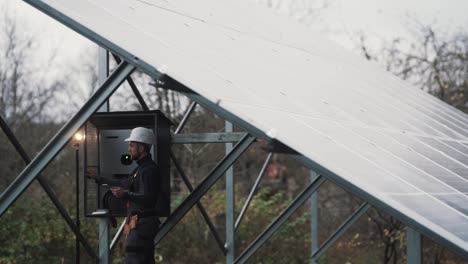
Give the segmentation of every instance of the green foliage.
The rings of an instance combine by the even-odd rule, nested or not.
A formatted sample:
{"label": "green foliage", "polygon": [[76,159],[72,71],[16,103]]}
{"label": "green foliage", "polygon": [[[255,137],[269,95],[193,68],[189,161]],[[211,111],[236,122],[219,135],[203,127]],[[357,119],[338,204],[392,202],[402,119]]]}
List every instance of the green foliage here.
{"label": "green foliage", "polygon": [[[33,199],[30,195],[24,194],[0,219],[0,263],[69,263],[73,262],[74,257],[75,237],[61,216],[46,196],[41,199]],[[81,229],[82,233],[95,245],[97,245],[93,229],[96,223],[88,223],[84,222]]]}
{"label": "green foliage", "polygon": [[[164,263],[224,263],[224,257],[197,208],[193,208],[162,242],[157,251],[162,258]],[[252,257],[252,263],[279,263],[287,259],[289,263],[307,263],[310,255],[309,228],[310,224],[309,219],[310,215],[299,211],[291,217],[257,254]],[[267,227],[282,210],[286,207],[289,202],[284,192],[273,192],[271,187],[265,186],[260,189],[258,194],[254,196],[249,208],[236,234],[236,248],[237,255],[250,244],[261,231]],[[224,190],[211,190],[202,201],[203,204],[222,238],[225,233],[225,195]],[[239,212],[245,201],[243,197],[236,200],[236,211]]]}

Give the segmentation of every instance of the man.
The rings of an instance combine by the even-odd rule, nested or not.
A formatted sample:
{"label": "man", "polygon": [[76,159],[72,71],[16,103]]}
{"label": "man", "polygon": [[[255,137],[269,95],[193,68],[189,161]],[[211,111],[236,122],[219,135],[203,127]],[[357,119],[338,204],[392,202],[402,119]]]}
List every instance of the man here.
{"label": "man", "polygon": [[98,183],[110,185],[112,193],[115,197],[125,199],[127,207],[127,216],[124,231],[126,235],[126,249],[125,264],[137,264],[155,263],[154,258],[154,246],[153,242],[160,223],[157,217],[155,210],[158,190],[160,186],[157,171],[157,166],[152,159],[150,152],[154,139],[153,133],[151,129],[141,127],[137,127],[132,130],[129,138],[125,139],[128,143],[128,151],[132,160],[134,160],[138,163],[138,167],[133,171],[129,178],[121,181],[101,177],[94,172],[87,171],[87,177],[95,179]]}

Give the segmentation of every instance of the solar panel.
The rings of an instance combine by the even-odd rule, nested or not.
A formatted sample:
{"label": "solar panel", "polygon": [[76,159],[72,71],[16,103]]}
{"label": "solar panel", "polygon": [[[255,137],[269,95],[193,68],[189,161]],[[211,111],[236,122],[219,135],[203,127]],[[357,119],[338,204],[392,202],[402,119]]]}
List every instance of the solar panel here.
{"label": "solar panel", "polygon": [[455,142],[444,140],[442,142],[457,150],[461,153],[468,153],[468,147],[458,142]]}
{"label": "solar panel", "polygon": [[166,74],[214,104],[210,110],[228,112],[238,124],[276,139],[302,154],[307,162],[342,186],[367,199],[370,203],[399,217],[428,236],[435,239],[468,258],[468,116],[456,109],[392,76],[373,63],[362,59],[324,39],[303,26],[276,15],[250,1],[230,0],[111,0],[75,1],[44,0],[28,2],[82,34],[136,64],[149,74],[159,71]]}

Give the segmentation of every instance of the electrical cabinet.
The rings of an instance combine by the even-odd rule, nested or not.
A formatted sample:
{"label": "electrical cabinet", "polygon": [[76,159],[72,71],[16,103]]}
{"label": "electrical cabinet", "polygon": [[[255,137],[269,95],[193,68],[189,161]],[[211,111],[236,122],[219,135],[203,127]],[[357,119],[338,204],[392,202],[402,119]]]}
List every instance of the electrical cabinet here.
{"label": "electrical cabinet", "polygon": [[[151,150],[153,160],[158,164],[158,173],[153,177],[159,177],[159,182],[156,207],[159,216],[166,217],[170,215],[170,195],[171,191],[170,166],[170,130],[171,122],[159,111],[145,111],[143,112],[100,112],[93,115],[89,120],[86,126],[84,165],[88,170],[95,170],[102,177],[108,177],[115,180],[122,180],[127,178],[137,165],[135,161],[131,161],[127,151],[128,143],[123,140],[129,137],[131,130],[136,127],[144,127],[152,129],[155,135],[153,146]],[[113,216],[126,216],[125,200],[114,197],[109,190],[110,186],[102,186],[97,184],[92,180],[86,179],[84,191],[85,203],[85,211],[87,216],[97,216],[102,215],[98,212],[106,212],[106,215]]]}

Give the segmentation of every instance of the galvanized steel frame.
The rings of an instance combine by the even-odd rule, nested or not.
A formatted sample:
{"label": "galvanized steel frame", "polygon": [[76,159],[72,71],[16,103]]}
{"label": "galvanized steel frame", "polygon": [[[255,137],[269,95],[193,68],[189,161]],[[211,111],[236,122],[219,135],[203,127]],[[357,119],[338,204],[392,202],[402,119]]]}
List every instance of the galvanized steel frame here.
{"label": "galvanized steel frame", "polygon": [[0,197],[0,217],[4,213],[51,161],[65,145],[73,135],[119,86],[125,79],[128,75],[132,73],[135,67],[127,62],[122,62],[110,76],[104,84],[97,90],[77,113],[49,142],[43,149],[29,164],[3,193]]}
{"label": "galvanized steel frame", "polygon": [[325,177],[319,176],[300,194],[291,202],[288,206],[255,240],[247,249],[245,249],[235,261],[234,263],[244,263],[260,248],[287,219],[316,191],[325,180]]}
{"label": "galvanized steel frame", "polygon": [[312,261],[313,261],[317,262],[320,257],[352,226],[370,207],[370,205],[366,202],[364,202],[353,214],[346,219],[328,239],[324,242],[322,246],[315,251],[312,255]]}
{"label": "galvanized steel frame", "polygon": [[[225,176],[225,193],[226,197],[225,210],[225,221],[226,241],[225,245],[226,251],[226,256],[225,260],[227,264],[229,264],[233,262],[235,258],[235,227],[234,223],[235,217],[235,185],[234,172],[234,168],[231,164],[227,170]],[[227,120],[225,120],[225,133],[233,133],[233,124]],[[226,154],[231,151],[233,147],[233,143],[225,143],[225,150]]]}
{"label": "galvanized steel frame", "polygon": [[233,148],[216,166],[209,174],[189,195],[181,204],[161,226],[154,241],[156,246],[162,239],[202,197],[223,175],[226,171],[244,152],[254,142],[255,138],[249,134],[246,134]]}
{"label": "galvanized steel frame", "polygon": [[[91,97],[70,121],[62,127],[62,128],[49,142],[42,150],[15,179],[0,196],[0,217],[8,209],[33,181],[38,176],[67,143],[73,135],[87,120],[121,84],[133,71],[135,67],[123,61],[97,91]],[[52,190],[42,178],[38,179],[70,227],[85,247],[88,252],[92,257],[96,258],[96,255],[84,238],[78,231],[75,224],[69,223],[71,219],[58,201],[52,195]]]}
{"label": "galvanized steel frame", "polygon": [[[250,132],[249,141],[255,137],[264,139],[268,142],[273,140],[262,131],[246,122],[218,105],[199,95],[170,77],[160,73],[152,66],[132,55],[132,54],[61,13],[41,1],[24,0],[28,3],[60,22],[121,57],[124,61],[118,69],[123,68],[130,73],[136,67],[157,80],[161,80],[165,77],[166,87],[183,93],[194,102]],[[15,181],[0,197],[0,217],[63,146],[74,131],[94,112],[98,103],[102,100],[101,95],[97,100],[94,95],[83,107],[83,114],[81,110],[77,115],[81,118],[74,119],[66,125],[46,147],[18,177]],[[439,238],[435,233],[371,196],[364,190],[355,187],[344,179],[339,177],[321,165],[301,155],[292,155],[298,160],[324,177],[354,194],[358,197],[395,216],[410,226],[416,227],[426,235],[438,241],[463,257],[468,258],[466,254],[449,241]],[[162,230],[155,241],[159,241],[173,226],[198,200],[211,184],[204,184],[203,187],[198,186],[188,198],[182,209],[178,208],[170,222],[163,223]],[[215,175],[209,175],[206,180],[215,181],[222,175],[218,173]],[[254,251],[250,248],[249,254]],[[108,87],[105,91],[112,90]]]}
{"label": "galvanized steel frame", "polygon": [[[202,215],[204,219],[210,230],[223,254],[226,254],[226,248],[224,247],[224,243],[216,230],[207,213],[200,201],[196,202],[197,207]],[[183,180],[190,193],[192,193],[194,189],[188,178],[185,173],[181,166],[175,157],[171,149],[170,153],[170,157],[177,170],[179,174]]]}

